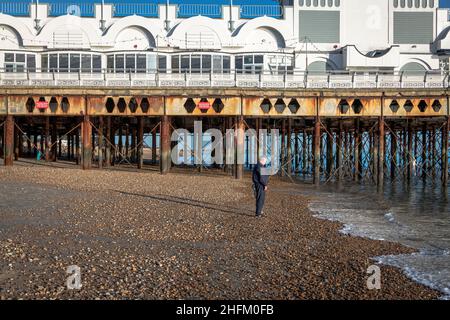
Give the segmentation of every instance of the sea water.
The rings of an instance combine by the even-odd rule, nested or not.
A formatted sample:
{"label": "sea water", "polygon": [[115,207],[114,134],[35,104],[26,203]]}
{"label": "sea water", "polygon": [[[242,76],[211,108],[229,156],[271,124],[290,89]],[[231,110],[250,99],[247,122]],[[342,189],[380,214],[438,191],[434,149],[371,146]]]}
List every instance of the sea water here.
{"label": "sea water", "polygon": [[352,184],[344,185],[327,185],[318,190],[308,189],[301,191],[309,193],[312,197],[309,207],[317,217],[341,222],[345,225],[341,231],[346,234],[380,240],[393,241],[417,249],[417,253],[411,254],[374,257],[377,262],[401,268],[407,276],[416,281],[442,292],[442,299],[450,299],[450,188],[441,186],[438,178],[434,183],[417,180],[408,185],[404,182],[394,183],[387,183],[383,193],[377,193],[376,188]]}

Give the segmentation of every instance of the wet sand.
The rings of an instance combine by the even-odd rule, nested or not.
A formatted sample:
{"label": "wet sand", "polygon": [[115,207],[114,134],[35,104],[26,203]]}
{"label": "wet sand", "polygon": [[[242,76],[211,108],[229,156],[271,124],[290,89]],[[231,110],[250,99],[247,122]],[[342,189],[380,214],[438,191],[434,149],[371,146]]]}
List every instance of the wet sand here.
{"label": "wet sand", "polygon": [[[18,163],[14,168],[0,167],[0,293],[0,299],[315,299],[435,299],[441,294],[412,281],[399,270],[388,266],[381,266],[381,290],[367,290],[368,266],[375,264],[371,257],[390,254],[411,253],[413,250],[397,244],[347,236],[340,233],[341,224],[314,218],[307,208],[308,198],[300,194],[301,186],[272,179],[267,198],[264,218],[256,220],[249,176],[241,182],[209,170],[201,174],[178,170],[164,177],[155,171],[114,170],[90,171]],[[66,285],[66,268],[74,264],[81,268],[82,290],[67,290]]]}

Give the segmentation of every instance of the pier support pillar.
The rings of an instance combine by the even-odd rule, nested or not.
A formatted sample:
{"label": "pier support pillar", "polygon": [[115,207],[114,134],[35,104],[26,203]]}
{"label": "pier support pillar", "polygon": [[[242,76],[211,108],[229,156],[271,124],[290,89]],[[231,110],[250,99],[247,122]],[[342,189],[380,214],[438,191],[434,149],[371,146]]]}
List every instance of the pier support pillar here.
{"label": "pier support pillar", "polygon": [[303,130],[302,139],[302,167],[303,175],[306,176],[308,169],[308,145],[308,135],[306,129]]}
{"label": "pier support pillar", "polygon": [[327,145],[326,150],[327,148],[326,164],[326,168],[327,178],[329,178],[332,176],[333,168],[333,144],[334,140],[332,134],[331,120],[327,120],[327,132],[328,130],[327,139]]}
{"label": "pier support pillar", "polygon": [[92,127],[88,115],[85,115],[83,119],[82,128],[82,169],[85,170],[91,169],[92,165]]}
{"label": "pier support pillar", "polygon": [[80,163],[80,129],[76,129],[75,136],[75,156],[76,164],[79,165]]}
{"label": "pier support pillar", "polygon": [[336,158],[337,178],[338,181],[341,181],[343,178],[343,167],[342,169],[343,163],[343,157],[342,159],[343,153],[343,124],[341,119],[339,119],[339,127],[337,135]]}
{"label": "pier support pillar", "polygon": [[378,164],[378,180],[377,178],[378,184],[378,190],[381,191],[383,190],[384,182],[384,168],[385,146],[385,133],[384,118],[380,116],[379,121],[379,137]]}
{"label": "pier support pillar", "polygon": [[287,139],[287,174],[290,176],[292,176],[292,118],[288,118]]}
{"label": "pier support pillar", "polygon": [[155,164],[156,164],[157,160],[156,154],[157,146],[156,139],[157,141],[157,135],[156,130],[155,128],[152,132],[152,163]]}
{"label": "pier support pillar", "polygon": [[320,120],[318,116],[316,116],[314,128],[314,159],[314,165],[313,182],[315,186],[319,186],[320,184],[320,145],[321,135],[320,124]]}
{"label": "pier support pillar", "polygon": [[141,169],[143,168],[143,163],[144,157],[143,153],[144,149],[144,119],[143,117],[139,117],[138,122],[138,137],[137,141],[138,145],[137,152],[138,164],[138,168]]}
{"label": "pier support pillar", "polygon": [[51,140],[51,146],[50,151],[51,149],[51,158],[52,162],[56,162],[57,160],[57,120],[56,118],[52,118]]}
{"label": "pier support pillar", "polygon": [[427,162],[427,127],[426,123],[423,124],[422,133],[422,178],[424,179],[426,178]]}
{"label": "pier support pillar", "polygon": [[50,119],[47,115],[47,117],[45,117],[45,133],[44,131],[45,138],[44,151],[45,155],[45,159],[46,161],[50,161],[50,123]]}
{"label": "pier support pillar", "polygon": [[407,154],[407,158],[406,156],[407,162],[407,182],[410,182],[414,168],[414,164],[413,145],[413,134],[412,127],[410,123],[408,123],[408,129],[407,127],[408,133],[408,137]]}
{"label": "pier support pillar", "polygon": [[100,116],[99,119],[98,146],[98,165],[99,169],[102,169],[103,167],[103,158],[104,136],[104,120],[102,116]]}
{"label": "pier support pillar", "polygon": [[[392,182],[395,178],[396,169],[397,163],[397,139],[395,131],[390,134],[391,139],[390,144],[391,142],[391,147],[390,154],[391,152],[390,171],[390,175]],[[406,135],[403,136],[406,138]]]}
{"label": "pier support pillar", "polygon": [[238,180],[242,179],[243,175],[243,170],[245,143],[245,133],[244,120],[243,116],[238,116],[236,120],[237,120],[236,125],[236,132],[235,136],[236,142],[235,141],[236,149],[235,156],[236,154],[235,165],[235,179],[239,179]]}
{"label": "pier support pillar", "polygon": [[286,156],[286,120],[284,119],[282,119],[281,138],[281,149],[280,162],[281,166],[280,175],[283,177],[285,174],[285,168],[286,162],[285,164]]}
{"label": "pier support pillar", "polygon": [[20,134],[18,129],[17,131],[15,127],[14,130],[14,161],[18,161],[19,159],[19,150],[20,140],[19,136]]}
{"label": "pier support pillar", "polygon": [[443,127],[442,132],[442,182],[444,186],[447,186],[448,182],[448,177],[449,163],[448,165],[449,160],[448,156],[449,148],[449,141],[450,121],[450,117],[447,117],[447,124]]}
{"label": "pier support pillar", "polygon": [[4,133],[3,137],[4,151],[4,165],[7,166],[12,166],[13,164],[14,142],[14,120],[13,116],[9,115],[8,115],[4,124]]}
{"label": "pier support pillar", "polygon": [[361,119],[356,119],[355,122],[354,141],[354,166],[355,172],[354,179],[356,182],[360,181],[361,176],[360,161],[360,155],[361,149],[360,147],[361,141],[360,120]]}
{"label": "pier support pillar", "polygon": [[161,117],[160,134],[160,172],[163,176],[168,173],[170,169],[171,153],[170,125],[170,118],[165,115]]}
{"label": "pier support pillar", "polygon": [[[106,143],[105,148],[105,162],[104,166],[107,167],[109,167],[111,163],[111,147],[110,143]],[[106,135],[107,139],[110,139],[111,135],[111,117],[107,117],[106,120]]]}

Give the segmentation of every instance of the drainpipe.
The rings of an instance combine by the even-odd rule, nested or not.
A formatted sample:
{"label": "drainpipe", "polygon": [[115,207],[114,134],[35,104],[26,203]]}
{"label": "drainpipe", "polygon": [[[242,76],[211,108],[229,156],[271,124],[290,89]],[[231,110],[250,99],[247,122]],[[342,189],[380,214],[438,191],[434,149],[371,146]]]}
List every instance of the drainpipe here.
{"label": "drainpipe", "polygon": [[106,21],[104,19],[104,0],[102,0],[101,5],[101,14],[100,25],[100,29],[103,33],[106,29],[105,23]]}
{"label": "drainpipe", "polygon": [[38,18],[38,12],[39,0],[36,0],[35,9],[35,16],[34,23],[35,25],[34,27],[38,32],[40,28],[40,20]]}
{"label": "drainpipe", "polygon": [[170,31],[170,27],[169,12],[169,4],[170,6],[169,0],[166,1],[165,12],[165,18],[166,18],[164,22],[165,28],[165,29],[168,33]]}
{"label": "drainpipe", "polygon": [[233,4],[233,0],[230,0],[229,11],[230,16],[229,23],[228,27],[229,27],[230,32],[233,32],[235,30],[234,25],[233,17],[232,16]]}

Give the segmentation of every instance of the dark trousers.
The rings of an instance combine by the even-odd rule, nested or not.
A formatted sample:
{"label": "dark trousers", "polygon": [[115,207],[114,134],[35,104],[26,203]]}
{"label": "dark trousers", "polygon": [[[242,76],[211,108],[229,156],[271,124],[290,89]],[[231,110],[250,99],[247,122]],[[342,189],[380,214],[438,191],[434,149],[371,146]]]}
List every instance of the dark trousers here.
{"label": "dark trousers", "polygon": [[256,215],[261,215],[264,205],[265,197],[265,193],[264,186],[260,185],[256,185]]}

